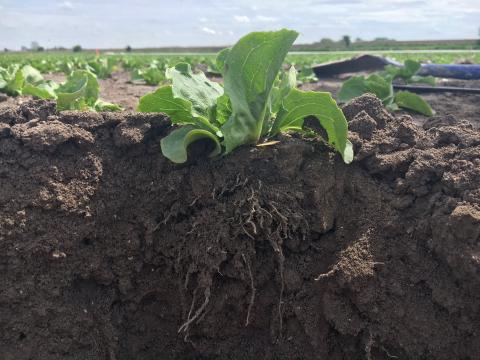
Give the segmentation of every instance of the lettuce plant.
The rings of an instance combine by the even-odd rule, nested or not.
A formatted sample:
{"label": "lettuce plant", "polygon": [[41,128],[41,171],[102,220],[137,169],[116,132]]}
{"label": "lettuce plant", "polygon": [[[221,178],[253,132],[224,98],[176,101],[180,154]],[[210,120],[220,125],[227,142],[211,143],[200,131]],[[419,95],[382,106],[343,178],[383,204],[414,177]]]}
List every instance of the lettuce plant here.
{"label": "lettuce plant", "polygon": [[408,84],[420,83],[427,84],[432,86],[436,86],[436,79],[432,76],[422,76],[416,75],[421,68],[421,63],[413,60],[407,59],[404,63],[404,67],[401,67],[390,65],[385,66],[384,72],[384,76],[390,76],[393,80],[397,78],[401,78]]}
{"label": "lettuce plant", "polygon": [[145,112],[163,112],[170,117],[172,124],[181,125],[160,141],[162,153],[174,163],[184,163],[187,159],[187,149],[190,144],[201,139],[206,139],[212,143],[211,156],[230,153],[239,146],[246,144],[254,144],[287,131],[302,131],[305,117],[314,116],[327,133],[329,144],[338,151],[347,164],[353,160],[352,144],[347,139],[347,121],[329,93],[303,91],[296,89],[296,73],[293,67],[287,72],[279,73],[287,52],[299,34],[294,31],[284,29],[276,32],[257,32],[251,33],[242,38],[231,48],[222,50],[217,56],[216,64],[224,79],[224,87],[217,83],[210,81],[202,72],[193,73],[189,65],[184,62],[166,70],[166,77],[171,80],[171,85],[165,85],[140,99],[138,111]]}
{"label": "lettuce plant", "polygon": [[94,73],[97,77],[101,79],[105,79],[111,76],[112,72],[116,71],[117,67],[117,63],[116,59],[112,58],[98,57],[98,56],[93,60],[89,61],[86,65],[86,69]]}
{"label": "lettuce plant", "polygon": [[109,103],[99,99],[99,85],[96,76],[87,70],[76,70],[71,73],[66,82],[57,88],[55,92],[57,103],[57,110],[82,110],[105,111],[115,111],[122,110],[120,106],[115,104]]}
{"label": "lettuce plant", "polygon": [[116,111],[121,110],[120,106],[103,101],[99,97],[99,86],[97,78],[94,74],[86,70],[76,70],[71,73],[64,84],[59,85],[52,81],[45,81],[38,70],[29,65],[20,67],[17,63],[6,68],[0,68],[0,92],[4,92],[11,96],[22,95],[30,95],[42,99],[50,99],[57,100],[57,110],[82,110],[105,111]]}
{"label": "lettuce plant", "polygon": [[[408,91],[404,91],[394,92],[393,81],[396,78],[401,78],[408,82],[422,82],[432,83],[431,77],[420,77],[415,75],[420,68],[420,64],[414,61],[407,60],[404,67],[400,68],[387,66],[384,72],[376,73],[366,76],[354,76],[343,83],[338,96],[339,101],[346,102],[365,93],[372,93],[376,95],[389,110],[394,111],[404,108],[420,113],[426,116],[432,116],[434,112],[428,103],[418,95]],[[433,84],[435,80],[433,77]]]}
{"label": "lettuce plant", "polygon": [[154,60],[149,63],[147,67],[137,67],[133,68],[132,75],[132,82],[144,82],[149,85],[157,85],[165,80],[165,69],[167,68],[167,64],[163,62],[159,62],[158,60]]}
{"label": "lettuce plant", "polygon": [[[46,96],[50,96],[53,86],[53,82],[45,82],[40,72],[29,64],[22,67],[18,64],[13,64],[5,68],[0,68],[0,91],[12,96],[22,95],[23,94],[28,95],[36,91],[44,91]],[[40,89],[36,90],[37,86]]]}

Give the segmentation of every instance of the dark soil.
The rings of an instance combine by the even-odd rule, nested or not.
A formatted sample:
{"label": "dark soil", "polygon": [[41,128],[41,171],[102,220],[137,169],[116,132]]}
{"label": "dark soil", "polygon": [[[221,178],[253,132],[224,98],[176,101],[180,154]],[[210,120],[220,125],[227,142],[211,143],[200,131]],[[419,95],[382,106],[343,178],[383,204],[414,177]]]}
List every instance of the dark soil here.
{"label": "dark soil", "polygon": [[0,348],[1,360],[52,359],[138,360],[177,359],[479,359],[480,349],[480,133],[470,123],[450,117],[438,118],[419,128],[409,116],[391,117],[373,96],[366,95],[345,106],[357,159],[348,166],[318,140],[284,136],[278,145],[263,147],[244,147],[224,158],[205,160],[199,147],[188,165],[173,165],[160,154],[159,141],[171,128],[163,115],[132,114],[55,113],[52,102],[34,101],[0,110]]}

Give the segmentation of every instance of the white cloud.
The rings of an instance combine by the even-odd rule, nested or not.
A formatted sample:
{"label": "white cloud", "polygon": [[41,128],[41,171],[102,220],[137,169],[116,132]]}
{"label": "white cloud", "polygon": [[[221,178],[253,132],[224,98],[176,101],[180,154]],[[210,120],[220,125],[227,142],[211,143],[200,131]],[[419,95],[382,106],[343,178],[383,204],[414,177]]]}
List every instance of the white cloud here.
{"label": "white cloud", "polygon": [[243,16],[237,15],[235,15],[234,18],[235,21],[239,23],[248,23],[250,22],[250,18],[247,16],[241,15]]}
{"label": "white cloud", "polygon": [[213,29],[206,27],[202,27],[201,30],[205,33],[213,35],[217,34],[215,33],[217,32]]}
{"label": "white cloud", "polygon": [[198,20],[203,23],[209,22],[207,21],[209,20],[205,17],[200,17]]}
{"label": "white cloud", "polygon": [[280,19],[274,17],[259,15],[255,17],[257,18],[256,19],[261,22],[276,22]]}
{"label": "white cloud", "polygon": [[69,1],[65,1],[61,3],[60,2],[59,7],[62,9],[68,10],[72,10],[74,7],[74,5]]}

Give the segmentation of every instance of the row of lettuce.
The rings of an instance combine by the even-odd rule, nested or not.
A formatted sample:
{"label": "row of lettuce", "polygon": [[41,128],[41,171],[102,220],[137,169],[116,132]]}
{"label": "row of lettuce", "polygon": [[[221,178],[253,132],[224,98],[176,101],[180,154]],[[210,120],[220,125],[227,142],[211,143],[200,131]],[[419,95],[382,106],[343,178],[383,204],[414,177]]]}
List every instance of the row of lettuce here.
{"label": "row of lettuce", "polygon": [[[139,58],[134,58],[97,57],[91,60],[81,59],[73,59],[66,62],[57,61],[53,67],[50,60],[50,67],[43,64],[42,71],[29,64],[23,66],[17,63],[10,64],[6,67],[0,67],[0,91],[9,95],[30,95],[44,99],[53,99],[57,100],[59,110],[81,110],[112,111],[121,110],[120,106],[99,99],[99,86],[97,78],[104,79],[108,77],[121,66],[130,71],[133,83],[146,83],[150,85],[157,85],[169,82],[167,74],[171,67],[178,63],[191,63],[192,57],[177,57],[161,62],[155,59],[151,60],[147,64]],[[386,66],[385,70],[368,76],[353,76],[343,84],[338,97],[339,101],[345,102],[366,92],[373,93],[379,97],[387,108],[393,111],[404,108],[418,112],[430,117],[434,112],[427,103],[420,97],[407,91],[394,92],[393,84],[396,79],[400,79],[407,84],[420,83],[435,85],[435,79],[431,77],[423,77],[416,75],[420,68],[420,63],[412,60],[406,60],[403,67]],[[217,62],[210,59],[203,59],[201,63],[193,63],[197,71],[203,68],[209,76],[222,76],[221,71],[218,67]],[[42,74],[49,71],[58,72],[60,71],[68,75],[67,81],[61,85],[49,80],[44,80]],[[299,72],[294,65],[289,65],[291,69],[296,69],[296,80],[298,84],[307,81],[317,81],[310,66],[303,64],[303,68],[308,67],[311,73],[305,77],[306,71],[302,71],[304,76],[299,79]],[[282,67],[288,69],[288,64]]]}
{"label": "row of lettuce", "polygon": [[[299,33],[284,29],[276,32],[255,32],[242,37],[233,47],[222,50],[204,72],[223,77],[223,85],[211,80],[197,66],[195,73],[188,62],[180,62],[173,66],[165,64],[154,64],[161,72],[153,83],[161,85],[156,91],[141,97],[138,107],[139,112],[160,112],[168,115],[173,125],[179,126],[161,140],[162,153],[174,163],[187,162],[189,144],[198,141],[206,141],[211,143],[210,157],[230,153],[241,145],[264,143],[270,141],[280,133],[295,132],[310,136],[315,130],[305,125],[304,118],[311,117],[316,118],[328,137],[323,140],[340,154],[345,163],[349,163],[354,159],[352,145],[347,138],[348,126],[344,115],[330,93],[297,89],[298,82],[296,66],[285,67],[285,57]],[[114,58],[104,59],[96,57],[95,62],[99,67],[89,65],[68,72],[67,80],[61,85],[49,80],[45,80],[40,71],[31,65],[12,64],[0,68],[0,90],[10,95],[31,95],[39,98],[56,100],[58,110],[80,110],[113,111],[121,110],[120,106],[106,102],[99,98],[99,78],[119,64]],[[434,79],[416,76],[421,64],[414,61],[406,61],[403,67],[386,67],[384,71],[367,76],[352,77],[344,83],[339,93],[339,101],[344,102],[364,93],[375,93],[389,110],[408,109],[430,116],[433,112],[429,105],[418,95],[405,91],[394,93],[393,80],[400,79],[407,83],[423,83],[434,84]],[[132,71],[133,77],[140,76],[140,69],[132,62],[123,61],[123,67]]]}
{"label": "row of lettuce", "polygon": [[[132,83],[144,83],[150,85],[158,85],[166,80],[165,71],[176,64],[182,62],[191,64],[196,69],[204,71],[210,76],[221,76],[216,64],[214,55],[164,55],[160,56],[146,55],[123,55],[95,56],[64,56],[46,55],[44,59],[37,56],[24,58],[15,56],[0,58],[0,68],[7,69],[12,66],[19,66],[30,65],[43,74],[54,73],[62,73],[68,75],[77,70],[86,70],[94,74],[100,79],[105,79],[109,77],[120,68],[130,71]],[[312,70],[312,66],[316,59],[308,56],[292,56],[285,66],[295,66],[298,72],[297,81],[302,82],[312,82],[318,80]]]}
{"label": "row of lettuce", "polygon": [[21,66],[17,64],[13,64],[6,68],[0,68],[0,91],[12,96],[23,95],[30,95],[42,99],[47,99],[56,100],[57,104],[57,110],[81,110],[104,111],[117,111],[123,109],[118,105],[104,101],[99,98],[100,89],[96,75],[88,70],[76,70],[71,73],[63,84],[59,84],[51,80],[45,80],[40,72],[30,65]]}

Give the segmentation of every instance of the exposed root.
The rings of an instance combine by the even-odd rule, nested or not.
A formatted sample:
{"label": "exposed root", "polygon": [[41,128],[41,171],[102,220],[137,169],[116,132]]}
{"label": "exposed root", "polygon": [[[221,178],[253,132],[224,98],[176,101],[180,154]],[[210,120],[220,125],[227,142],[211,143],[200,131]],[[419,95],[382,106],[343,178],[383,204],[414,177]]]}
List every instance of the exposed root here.
{"label": "exposed root", "polygon": [[318,281],[319,281],[323,279],[329,278],[334,276],[338,270],[336,267],[334,267],[326,273],[320,274],[313,280]]}
{"label": "exposed root", "polygon": [[204,293],[205,298],[203,304],[198,308],[193,316],[192,315],[196,300],[196,294],[198,287],[194,290],[192,302],[188,316],[186,322],[179,328],[178,333],[183,332],[185,333],[185,341],[188,336],[188,332],[190,325],[197,320],[197,324],[203,318],[204,312],[209,302],[211,293],[211,288],[206,286]]}
{"label": "exposed root", "polygon": [[390,354],[386,348],[382,346],[381,347],[381,348],[386,354],[389,358],[398,359],[399,359],[399,357],[394,355]]}
{"label": "exposed root", "polygon": [[[268,240],[275,254],[278,261],[278,268],[280,279],[280,292],[277,311],[279,322],[279,332],[281,336],[283,329],[283,300],[285,289],[284,268],[285,259],[282,248],[284,240],[292,236],[292,230],[289,226],[289,219],[295,216],[286,209],[286,213],[279,210],[279,204],[272,200],[266,201],[263,205],[261,202],[261,197],[257,195],[262,186],[262,182],[259,181],[257,190],[250,186],[250,195],[245,199],[245,203],[238,204],[238,206],[248,205],[248,212],[244,213],[241,223],[242,230],[247,236],[253,240],[258,239],[258,234],[263,233]],[[247,265],[250,275],[252,292],[246,322],[246,327],[250,322],[250,316],[255,297],[255,290],[250,265],[242,254]]]}
{"label": "exposed root", "polygon": [[245,228],[243,222],[241,225],[242,229],[244,232],[250,239],[255,240],[254,236],[249,233]]}
{"label": "exposed root", "polygon": [[248,308],[245,326],[246,327],[249,325],[250,321],[251,310],[252,310],[255,300],[256,293],[256,289],[254,285],[254,281],[252,272],[250,264],[250,262],[246,260],[246,258],[244,254],[242,254],[242,257],[247,267],[249,273],[250,279],[251,293],[250,300]]}
{"label": "exposed root", "polygon": [[279,269],[281,284],[281,288],[279,298],[278,306],[279,324],[279,331],[280,335],[281,335],[283,328],[283,298],[285,285],[284,276],[284,262],[285,258],[283,254],[282,248],[279,246],[278,258],[279,262]]}
{"label": "exposed root", "polygon": [[374,342],[372,334],[370,330],[369,331],[368,339],[365,345],[365,351],[367,360],[371,360],[372,359],[371,354],[371,350]]}
{"label": "exposed root", "polygon": [[240,188],[245,187],[249,180],[248,176],[242,181],[240,177],[240,174],[238,174],[235,183],[230,187],[226,187],[223,189],[217,194],[216,193],[216,187],[212,192],[212,198],[215,199],[222,196],[227,193],[232,193],[238,188]]}

